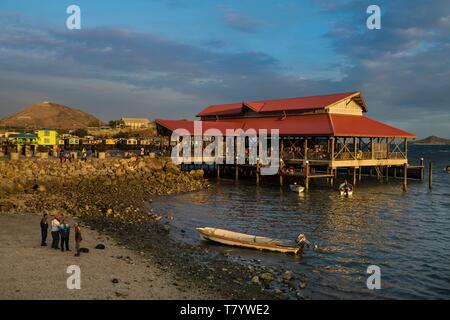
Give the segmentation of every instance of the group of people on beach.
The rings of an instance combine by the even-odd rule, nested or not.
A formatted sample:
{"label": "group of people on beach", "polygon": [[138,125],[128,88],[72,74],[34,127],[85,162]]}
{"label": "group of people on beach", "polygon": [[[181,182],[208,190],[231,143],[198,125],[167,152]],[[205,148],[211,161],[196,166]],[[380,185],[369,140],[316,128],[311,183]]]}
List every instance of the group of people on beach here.
{"label": "group of people on beach", "polygon": [[[53,219],[50,223],[51,233],[52,239],[52,243],[51,247],[56,250],[67,251],[71,251],[69,247],[70,233],[70,226],[67,218],[62,217],[58,213]],[[41,234],[41,246],[47,246],[46,240],[47,240],[49,225],[48,218],[48,214],[44,213],[42,218],[40,222]],[[75,239],[75,243],[76,251],[75,256],[80,256],[80,244],[82,240],[81,233],[81,228],[77,222],[74,226]]]}

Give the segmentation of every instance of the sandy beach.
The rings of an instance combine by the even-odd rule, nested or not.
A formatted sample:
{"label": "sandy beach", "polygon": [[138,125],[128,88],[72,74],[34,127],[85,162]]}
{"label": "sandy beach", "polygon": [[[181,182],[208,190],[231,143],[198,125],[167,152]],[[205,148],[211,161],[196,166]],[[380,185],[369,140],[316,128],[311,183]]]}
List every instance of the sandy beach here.
{"label": "sandy beach", "polygon": [[[147,255],[120,246],[112,239],[86,227],[83,227],[83,247],[89,248],[90,252],[79,257],[74,257],[74,251],[63,252],[46,247],[40,247],[40,233],[39,224],[40,216],[35,214],[0,214],[0,223],[2,230],[0,237],[0,280],[1,286],[0,299],[205,299],[216,298],[206,291],[192,286],[166,270],[161,270],[155,262]],[[81,290],[71,290],[67,289],[66,281],[69,276],[66,272],[69,265],[78,265],[81,269]],[[96,243],[106,243],[106,250],[94,250]],[[74,248],[74,241],[72,233],[70,245]],[[50,233],[46,243],[51,244],[51,238]],[[118,283],[113,283],[114,279],[118,279]],[[76,220],[70,218],[71,224]]]}

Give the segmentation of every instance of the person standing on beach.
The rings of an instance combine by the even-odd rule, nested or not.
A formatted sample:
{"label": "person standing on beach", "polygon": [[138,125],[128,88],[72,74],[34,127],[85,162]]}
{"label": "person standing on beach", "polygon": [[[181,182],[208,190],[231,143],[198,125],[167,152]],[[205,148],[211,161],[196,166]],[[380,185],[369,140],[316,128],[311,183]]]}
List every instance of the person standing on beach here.
{"label": "person standing on beach", "polygon": [[47,246],[46,239],[47,239],[48,231],[48,220],[47,222],[48,215],[49,214],[45,213],[42,218],[40,222],[41,234],[41,246]]}
{"label": "person standing on beach", "polygon": [[87,161],[87,152],[85,148],[83,148],[82,153],[82,161],[86,163]]}
{"label": "person standing on beach", "polygon": [[63,219],[62,223],[59,225],[59,229],[61,240],[61,251],[64,252],[64,246],[66,250],[66,251],[70,251],[69,246],[70,227],[68,223],[67,224],[66,219]]}
{"label": "person standing on beach", "polygon": [[51,223],[51,227],[52,243],[52,248],[55,249],[59,249],[59,229],[60,221],[59,223],[60,218],[59,216],[55,216]]}
{"label": "person standing on beach", "polygon": [[75,226],[75,241],[76,251],[75,256],[80,256],[80,244],[82,240],[81,231],[81,229],[78,223],[76,223]]}

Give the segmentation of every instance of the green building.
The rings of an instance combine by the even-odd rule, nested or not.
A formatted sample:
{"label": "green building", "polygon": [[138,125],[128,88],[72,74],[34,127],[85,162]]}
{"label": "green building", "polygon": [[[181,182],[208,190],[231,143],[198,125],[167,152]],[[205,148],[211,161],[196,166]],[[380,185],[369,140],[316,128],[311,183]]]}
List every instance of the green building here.
{"label": "green building", "polygon": [[37,145],[38,143],[38,137],[36,134],[26,133],[22,133],[20,134],[12,134],[8,136],[8,141],[13,144],[16,145]]}

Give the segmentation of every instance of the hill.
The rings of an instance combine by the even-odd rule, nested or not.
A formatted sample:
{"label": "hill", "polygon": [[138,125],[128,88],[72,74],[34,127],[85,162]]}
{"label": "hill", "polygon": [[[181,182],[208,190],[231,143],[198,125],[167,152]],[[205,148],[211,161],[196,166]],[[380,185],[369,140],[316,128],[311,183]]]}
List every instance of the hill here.
{"label": "hill", "polygon": [[102,124],[100,120],[93,116],[80,110],[72,108],[62,105],[46,101],[46,102],[39,103],[26,108],[13,115],[0,120],[0,127],[25,128],[31,128],[35,129],[40,128],[67,129],[88,128],[86,127]]}
{"label": "hill", "polygon": [[438,145],[449,145],[450,143],[450,139],[441,138],[436,136],[430,136],[426,138],[421,140],[417,140],[412,142],[414,144],[419,144]]}

